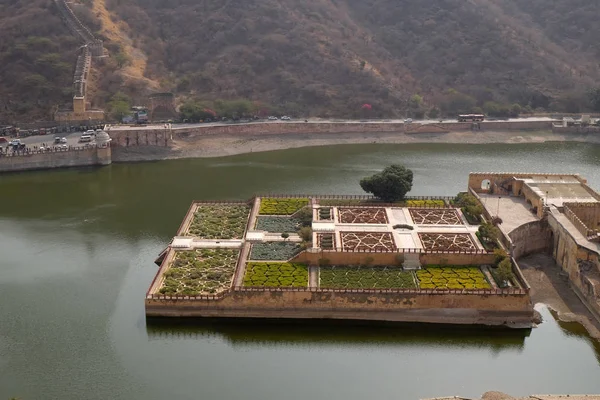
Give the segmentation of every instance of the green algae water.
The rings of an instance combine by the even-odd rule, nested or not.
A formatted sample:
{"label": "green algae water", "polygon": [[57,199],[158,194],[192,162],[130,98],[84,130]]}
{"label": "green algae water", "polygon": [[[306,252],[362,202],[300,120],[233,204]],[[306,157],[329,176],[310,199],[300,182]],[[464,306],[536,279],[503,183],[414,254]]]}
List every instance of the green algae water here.
{"label": "green algae water", "polygon": [[393,163],[403,163],[415,172],[413,195],[451,195],[465,188],[469,171],[567,172],[583,174],[596,189],[600,189],[600,146],[566,143],[515,145],[355,145],[308,148],[216,158],[113,165],[105,168],[34,172],[0,176],[0,400],[16,397],[23,399],[257,399],[413,399],[445,395],[478,396],[486,390],[502,390],[518,396],[534,393],[600,393],[600,347],[572,324],[557,324],[548,310],[540,309],[546,322],[532,331],[509,331],[417,325],[371,328],[362,326],[321,324],[266,325],[259,320],[241,324],[211,322],[198,326],[164,323],[146,325],[143,296],[158,268],[152,262],[174,234],[192,199],[245,199],[257,193],[337,193],[346,194],[361,193],[357,180]]}

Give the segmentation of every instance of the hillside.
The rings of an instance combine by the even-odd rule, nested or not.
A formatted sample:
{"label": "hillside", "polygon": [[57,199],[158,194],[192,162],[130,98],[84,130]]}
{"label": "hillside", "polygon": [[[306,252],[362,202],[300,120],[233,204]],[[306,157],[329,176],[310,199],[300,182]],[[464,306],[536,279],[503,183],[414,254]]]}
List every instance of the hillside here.
{"label": "hillside", "polygon": [[[591,107],[586,92],[600,79],[600,52],[596,39],[600,30],[593,18],[600,10],[600,5],[590,0],[528,0],[326,0],[124,0],[83,0],[74,10],[107,45],[111,58],[98,64],[92,91],[96,105],[104,106],[117,91],[124,91],[138,104],[153,90],[174,91],[181,101],[190,98],[209,101],[220,99],[249,99],[294,115],[338,116],[343,117],[421,115],[436,107],[449,114],[481,108],[492,110],[492,102],[508,105],[518,103],[523,108],[578,112]],[[77,44],[61,22],[50,0],[18,0],[0,6],[0,37],[10,39],[0,43],[0,93],[3,105],[0,119],[39,117],[69,99],[69,82]],[[359,107],[366,102],[373,106],[367,115]]]}

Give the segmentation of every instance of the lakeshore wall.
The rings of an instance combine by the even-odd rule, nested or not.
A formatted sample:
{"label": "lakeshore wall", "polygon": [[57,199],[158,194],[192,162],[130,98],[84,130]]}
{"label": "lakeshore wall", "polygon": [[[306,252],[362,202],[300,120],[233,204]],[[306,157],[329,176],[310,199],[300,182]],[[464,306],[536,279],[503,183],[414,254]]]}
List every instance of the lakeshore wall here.
{"label": "lakeshore wall", "polygon": [[210,126],[201,126],[171,130],[167,129],[145,128],[123,130],[117,129],[109,131],[110,135],[113,140],[113,145],[126,147],[135,146],[170,146],[173,140],[187,140],[206,135],[245,135],[294,134],[305,134],[360,133],[380,133],[417,134],[442,134],[455,131],[482,131],[533,130],[549,130],[553,127],[551,121],[518,121],[514,122],[498,121],[489,121],[477,124],[456,122],[450,123],[426,124],[415,123],[411,124],[397,123],[348,123],[344,122],[320,123],[262,123],[234,124]]}
{"label": "lakeshore wall", "polygon": [[[571,286],[574,291],[582,301],[595,316],[600,321],[600,255],[597,247],[589,247],[577,242],[582,240],[575,238],[569,230],[577,231],[575,227],[567,218],[555,209],[552,209],[548,216],[548,223],[552,231],[551,239],[553,256],[556,262],[568,276]],[[567,226],[571,223],[571,227]]]}
{"label": "lakeshore wall", "polygon": [[108,165],[112,163],[111,152],[111,147],[102,148],[90,147],[63,151],[34,153],[11,156],[0,156],[0,172],[15,172],[19,171],[48,169],[72,167],[92,166],[97,165]]}
{"label": "lakeshore wall", "polygon": [[160,299],[148,297],[145,302],[147,317],[214,317],[237,318],[301,318],[367,320],[410,322],[495,325],[530,324],[534,312],[528,294],[488,294],[410,293],[354,293],[327,291],[289,291],[242,290],[229,293],[217,301],[212,300]]}

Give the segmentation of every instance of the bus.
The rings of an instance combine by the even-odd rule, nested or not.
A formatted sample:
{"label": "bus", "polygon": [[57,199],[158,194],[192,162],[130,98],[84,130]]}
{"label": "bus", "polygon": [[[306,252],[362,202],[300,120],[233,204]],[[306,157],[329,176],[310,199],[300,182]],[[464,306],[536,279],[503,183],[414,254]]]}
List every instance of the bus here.
{"label": "bus", "polygon": [[458,121],[461,122],[477,122],[484,121],[485,117],[483,114],[462,114],[458,116]]}

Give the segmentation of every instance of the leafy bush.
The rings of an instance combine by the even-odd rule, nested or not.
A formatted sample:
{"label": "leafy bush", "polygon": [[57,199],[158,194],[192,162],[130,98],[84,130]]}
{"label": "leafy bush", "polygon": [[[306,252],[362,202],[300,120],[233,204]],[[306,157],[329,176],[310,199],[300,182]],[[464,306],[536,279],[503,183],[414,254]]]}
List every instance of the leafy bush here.
{"label": "leafy bush", "polygon": [[401,165],[390,165],[381,172],[360,180],[360,185],[363,190],[368,193],[372,193],[376,197],[387,202],[391,202],[403,200],[406,194],[412,189],[413,177],[413,172]]}
{"label": "leafy bush", "polygon": [[257,219],[256,229],[274,233],[291,232],[296,232],[300,226],[300,222],[296,218],[277,216],[258,216]]}
{"label": "leafy bush", "polygon": [[320,288],[362,288],[366,289],[377,288],[415,288],[414,275],[410,272],[405,272],[401,268],[392,266],[375,266],[371,267],[367,266],[321,266],[320,271]]}
{"label": "leafy bush", "polygon": [[303,264],[278,262],[274,263],[254,262],[247,263],[243,283],[244,286],[277,287],[285,286],[300,287],[308,287],[308,270],[307,266]]}
{"label": "leafy bush", "polygon": [[492,288],[479,267],[474,266],[464,267],[450,267],[429,266],[416,272],[420,289],[487,289]]}
{"label": "leafy bush", "polygon": [[445,205],[445,201],[443,200],[407,200],[406,202],[406,206],[409,207],[444,207]]}
{"label": "leafy bush", "polygon": [[313,217],[313,211],[311,207],[304,207],[294,214],[294,219],[296,219],[302,227],[309,227],[312,225]]}
{"label": "leafy bush", "polygon": [[293,214],[302,208],[308,205],[308,198],[286,198],[282,199],[276,198],[261,198],[261,202],[259,212],[259,214],[266,215],[289,215]]}
{"label": "leafy bush", "polygon": [[500,261],[497,267],[489,269],[492,275],[499,287],[503,288],[508,286],[508,282],[514,279],[514,275],[512,271],[512,262],[510,258],[507,257]]}
{"label": "leafy bush", "polygon": [[397,224],[393,226],[393,229],[403,229],[414,230],[414,227],[410,225],[404,224]]}
{"label": "leafy bush", "polygon": [[288,260],[293,257],[303,249],[298,243],[290,242],[264,242],[262,243],[256,243],[252,245],[249,260]]}
{"label": "leafy bush", "polygon": [[195,236],[205,239],[239,239],[243,237],[247,222],[250,209],[247,205],[209,204],[211,205],[199,205],[195,213],[189,229],[186,235],[191,236]]}
{"label": "leafy bush", "polygon": [[453,204],[460,207],[467,220],[470,224],[478,224],[480,221],[480,216],[484,211],[483,207],[476,197],[469,193],[459,193],[454,200]]}
{"label": "leafy bush", "polygon": [[191,295],[212,294],[223,291],[229,287],[235,270],[237,261],[239,254],[239,250],[223,249],[202,249],[194,251],[177,251],[174,260],[164,274],[164,280],[158,293],[172,295]]}
{"label": "leafy bush", "polygon": [[312,242],[312,228],[308,227],[304,226],[306,227],[302,227],[298,232],[299,235],[304,242]]}

